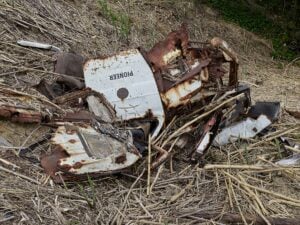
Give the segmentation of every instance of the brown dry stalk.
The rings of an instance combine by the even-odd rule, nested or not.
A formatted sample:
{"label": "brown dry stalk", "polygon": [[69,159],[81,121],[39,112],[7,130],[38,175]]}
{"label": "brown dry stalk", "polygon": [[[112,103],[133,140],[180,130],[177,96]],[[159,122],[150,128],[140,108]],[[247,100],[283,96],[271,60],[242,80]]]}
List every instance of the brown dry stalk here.
{"label": "brown dry stalk", "polygon": [[244,94],[242,93],[238,95],[228,99],[224,101],[220,104],[212,109],[200,115],[192,120],[191,120],[182,126],[173,133],[163,142],[162,147],[164,147],[169,141],[178,136],[178,134],[191,125],[196,122],[205,117],[209,115],[213,112],[219,109],[230,102],[235,100],[243,96]]}
{"label": "brown dry stalk", "polygon": [[[256,202],[260,209],[259,211],[266,215],[268,215],[268,211],[267,211],[259,197],[259,195],[255,193],[248,187],[244,185],[241,186],[244,188],[244,189],[248,194],[251,199]],[[238,175],[238,176],[242,182],[247,183],[245,179],[239,174]]]}
{"label": "brown dry stalk", "polygon": [[42,97],[37,96],[28,94],[23,92],[18,91],[8,88],[4,87],[0,87],[0,91],[4,91],[4,92],[16,94],[29,97],[32,98],[37,99],[50,105],[58,109],[62,112],[65,112],[62,108],[48,100]]}
{"label": "brown dry stalk", "polygon": [[0,158],[0,162],[1,162],[7,165],[13,166],[15,168],[20,169],[20,167],[16,165],[13,163],[12,163],[5,159]]}
{"label": "brown dry stalk", "polygon": [[272,140],[281,136],[283,136],[287,134],[297,130],[300,129],[300,126],[296,126],[296,127],[286,130],[280,133],[273,136],[267,138],[258,142],[252,144],[247,147],[247,149],[249,149],[256,146],[261,144],[264,143],[268,142]]}
{"label": "brown dry stalk", "polygon": [[184,195],[187,190],[192,187],[193,183],[193,180],[191,180],[186,187],[181,190],[176,194],[172,196],[168,202],[170,204],[176,201],[183,195]]}
{"label": "brown dry stalk", "polygon": [[257,187],[244,182],[238,179],[232,175],[224,171],[224,175],[225,174],[230,177],[237,182],[242,185],[244,185],[250,188],[252,188],[256,190],[267,194],[272,195],[279,198],[289,201],[297,203],[300,203],[300,200],[291,198],[291,197],[286,196],[275,192],[269,191],[263,188]]}
{"label": "brown dry stalk", "polygon": [[40,182],[29,177],[14,171],[8,169],[1,166],[0,165],[0,170],[4,171],[5,172],[9,173],[24,179],[34,183],[36,184],[40,184]]}
{"label": "brown dry stalk", "polygon": [[148,142],[148,162],[147,167],[148,165],[147,174],[147,196],[150,196],[151,192],[150,194],[151,188],[151,136],[149,133]]}

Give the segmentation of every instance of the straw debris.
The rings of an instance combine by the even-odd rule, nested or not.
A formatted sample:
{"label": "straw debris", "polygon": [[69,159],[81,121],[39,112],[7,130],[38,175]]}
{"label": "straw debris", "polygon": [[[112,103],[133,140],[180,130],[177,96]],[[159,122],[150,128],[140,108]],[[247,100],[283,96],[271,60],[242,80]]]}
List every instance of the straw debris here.
{"label": "straw debris", "polygon": [[[48,150],[49,144],[42,144],[25,158],[18,156],[18,149],[26,142],[28,146],[50,132],[49,128],[42,128],[37,132],[33,132],[36,127],[29,125],[14,124],[4,120],[0,120],[0,134],[14,146],[12,147],[0,146],[0,222],[4,224],[231,224],[300,224],[300,204],[299,185],[300,171],[298,167],[277,167],[274,162],[290,154],[293,149],[284,150],[273,140],[279,136],[284,135],[300,143],[300,121],[283,111],[282,116],[276,125],[277,131],[262,139],[258,137],[246,143],[241,141],[218,149],[213,147],[206,158],[207,165],[203,168],[185,161],[188,150],[176,148],[177,137],[185,131],[189,124],[195,123],[205,115],[194,114],[175,118],[163,132],[151,144],[153,154],[156,146],[165,149],[170,155],[167,161],[154,171],[146,170],[148,158],[127,173],[100,178],[78,185],[74,182],[55,186],[36,161],[41,153]],[[120,25],[116,27],[101,13],[97,1],[90,0],[83,2],[77,1],[15,0],[0,0],[0,103],[14,102],[13,98],[1,94],[7,91],[30,98],[33,108],[43,111],[42,105],[49,107],[58,107],[30,88],[42,79],[55,80],[58,75],[53,72],[54,52],[27,48],[16,45],[16,41],[23,39],[52,44],[66,51],[75,51],[89,57],[108,55],[127,48],[141,46],[149,47],[186,19],[189,23],[192,39],[204,41],[214,36],[220,36],[229,42],[232,47],[238,51],[242,62],[241,80],[255,84],[252,88],[252,96],[254,100],[274,100],[281,101],[285,108],[299,109],[300,90],[299,69],[292,63],[282,66],[285,62],[274,61],[269,56],[270,49],[263,45],[259,38],[232,24],[226,24],[217,17],[207,13],[204,8],[197,8],[189,1],[125,1],[106,1],[110,9],[122,12],[128,16],[131,27],[126,27],[126,38],[119,34]],[[220,105],[208,110],[216,110]],[[235,100],[228,98],[225,102]]]}

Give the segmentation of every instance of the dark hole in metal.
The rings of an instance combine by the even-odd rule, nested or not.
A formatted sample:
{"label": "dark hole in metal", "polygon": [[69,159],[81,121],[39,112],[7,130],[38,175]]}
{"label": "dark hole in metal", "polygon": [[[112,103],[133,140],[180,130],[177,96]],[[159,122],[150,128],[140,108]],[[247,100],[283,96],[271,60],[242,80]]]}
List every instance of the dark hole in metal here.
{"label": "dark hole in metal", "polygon": [[128,97],[129,93],[127,89],[125,88],[120,88],[119,90],[118,88],[117,95],[117,96],[122,100]]}

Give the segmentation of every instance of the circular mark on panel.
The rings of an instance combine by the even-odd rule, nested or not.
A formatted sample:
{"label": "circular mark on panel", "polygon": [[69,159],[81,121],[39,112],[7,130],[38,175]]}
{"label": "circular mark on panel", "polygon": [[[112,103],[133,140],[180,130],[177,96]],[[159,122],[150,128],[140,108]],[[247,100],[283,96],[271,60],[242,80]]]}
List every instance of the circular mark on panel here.
{"label": "circular mark on panel", "polygon": [[120,88],[119,90],[118,88],[117,95],[121,100],[123,100],[128,97],[129,93],[127,89],[125,88]]}

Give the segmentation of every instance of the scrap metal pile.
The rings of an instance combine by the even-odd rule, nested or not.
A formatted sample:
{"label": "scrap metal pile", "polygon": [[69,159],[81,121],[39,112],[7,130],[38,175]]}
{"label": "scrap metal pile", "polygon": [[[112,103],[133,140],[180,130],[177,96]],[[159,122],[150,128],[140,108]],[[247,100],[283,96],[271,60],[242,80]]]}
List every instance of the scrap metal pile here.
{"label": "scrap metal pile", "polygon": [[[60,78],[51,84],[44,80],[34,87],[41,93],[41,96],[35,96],[3,87],[0,88],[1,94],[18,96],[19,102],[1,104],[0,116],[16,122],[39,123],[53,128],[53,134],[20,151],[20,155],[25,155],[37,145],[50,139],[51,151],[41,156],[40,161],[42,166],[55,182],[85,179],[89,176],[105,175],[119,172],[135,164],[150,149],[156,153],[151,160],[151,169],[155,168],[168,159],[174,149],[186,152],[186,160],[203,166],[205,154],[211,146],[219,147],[240,139],[247,139],[261,133],[277,119],[280,111],[279,103],[262,102],[251,106],[250,87],[238,85],[238,56],[221,38],[213,38],[209,43],[190,42],[186,26],[182,25],[181,29],[169,33],[165,40],[157,43],[149,52],[140,48],[127,50],[111,56],[85,60],[80,55],[59,52],[54,72],[62,74]],[[59,51],[58,47],[46,45],[34,45],[27,42],[19,42],[24,46],[53,49]]]}

